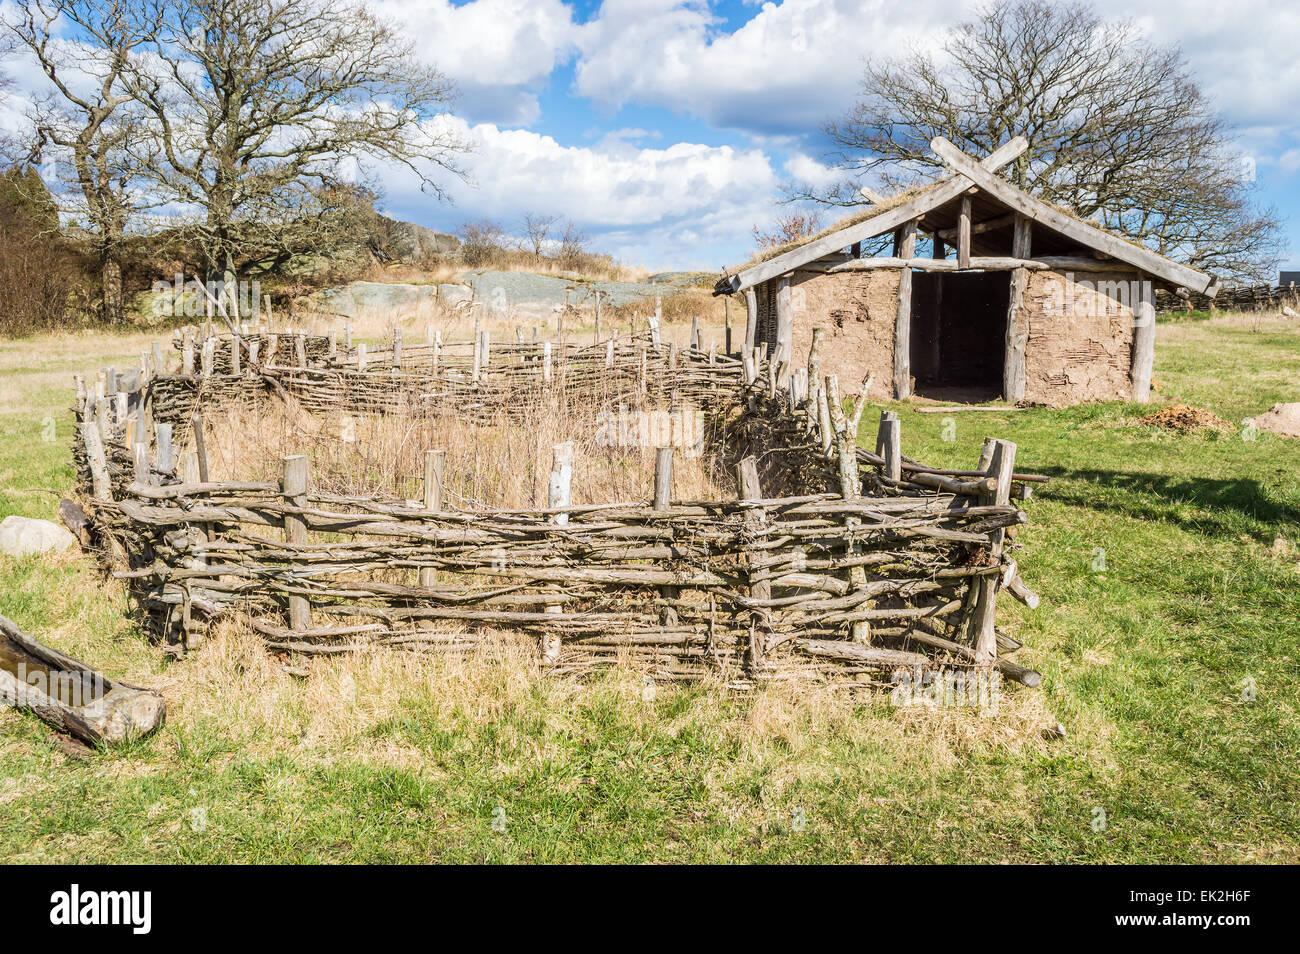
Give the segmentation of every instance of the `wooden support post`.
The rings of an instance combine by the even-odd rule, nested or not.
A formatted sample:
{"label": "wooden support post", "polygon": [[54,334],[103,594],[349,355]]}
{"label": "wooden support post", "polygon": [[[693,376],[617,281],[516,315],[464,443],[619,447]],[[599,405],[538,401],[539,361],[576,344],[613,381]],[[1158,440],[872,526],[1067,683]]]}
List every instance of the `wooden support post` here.
{"label": "wooden support post", "polygon": [[1133,338],[1130,379],[1132,400],[1141,403],[1149,403],[1154,357],[1154,343],[1156,330],[1154,296],[1151,284],[1148,280],[1138,280],[1139,291],[1134,309]]}
{"label": "wooden support post", "polygon": [[480,333],[479,346],[481,361],[481,368],[486,369],[490,364],[490,331],[484,328]]}
{"label": "wooden support post", "polygon": [[162,374],[166,373],[166,369],[161,342],[155,339],[152,344],[152,355],[155,372],[157,374]]}
{"label": "wooden support post", "polygon": [[367,365],[367,347],[365,343],[359,343],[356,350],[357,356],[357,371],[364,372]]}
{"label": "wooden support post", "polygon": [[393,334],[391,366],[392,370],[400,370],[401,366],[402,352],[402,333],[400,328],[394,328]]}
{"label": "wooden support post", "polygon": [[[910,268],[905,267],[900,270],[899,279],[898,304],[894,337],[893,370],[893,394],[896,399],[907,399],[911,394],[910,346],[911,340],[912,272]],[[914,258],[917,226],[915,221],[910,221],[903,226],[896,241],[898,257],[907,259]]]}
{"label": "wooden support post", "polygon": [[751,286],[745,290],[746,312],[746,324],[744,346],[744,353],[752,352],[756,344],[758,316],[756,289]]}
{"label": "wooden support post", "polygon": [[[1018,402],[1024,399],[1027,385],[1027,343],[1029,332],[1029,316],[1024,304],[1024,297],[1029,279],[1028,268],[1018,267],[1011,271],[1009,299],[1004,348],[1004,375],[1003,398],[1009,402]],[[1012,256],[1018,259],[1028,259],[1031,254],[1031,219],[1017,212],[1014,219]]]}
{"label": "wooden support post", "polygon": [[248,343],[248,355],[250,368],[250,372],[254,369],[251,367],[258,364],[260,346],[260,341],[256,338],[251,338]]}
{"label": "wooden support post", "polygon": [[[283,459],[282,493],[288,506],[306,508],[309,476],[308,459],[305,455],[290,455]],[[296,632],[302,632],[310,628],[311,622],[310,604],[307,597],[299,595],[289,595],[289,627]],[[284,517],[285,540],[291,545],[301,545],[307,543],[307,529],[305,521],[299,516],[286,513]]]}
{"label": "wooden support post", "polygon": [[[758,678],[763,667],[767,638],[771,628],[770,609],[756,607],[751,610],[748,642],[745,648],[744,669],[751,678]],[[748,455],[736,464],[736,474],[740,500],[754,501],[763,499],[758,475],[756,459]],[[771,599],[771,584],[767,580],[750,583],[750,599],[766,602]],[[755,507],[747,510],[745,516],[746,523],[757,531],[765,522],[765,514],[761,508]],[[753,556],[746,556],[746,564],[753,560]]]}
{"label": "wooden support post", "polygon": [[773,348],[773,363],[778,366],[778,373],[782,382],[786,379],[792,359],[792,340],[793,324],[791,279],[789,275],[778,278],[775,299],[776,323],[776,338]]}
{"label": "wooden support post", "polygon": [[696,350],[701,350],[700,325],[700,321],[698,315],[691,318],[690,343],[689,347]]}
{"label": "wooden support post", "polygon": [[[425,453],[423,500],[424,510],[437,512],[442,510],[443,484],[446,453],[442,450],[429,450]],[[437,572],[434,568],[426,567],[419,570],[419,585],[426,587],[433,586],[436,582]]]}
{"label": "wooden support post", "polygon": [[[973,611],[970,621],[970,640],[977,664],[992,665],[997,654],[995,620],[996,592],[1000,582],[1000,575],[979,576],[972,585],[978,587]],[[997,482],[994,490],[980,497],[980,503],[984,505],[1005,505],[1009,502],[1017,445],[1006,440],[994,440],[986,444],[990,449],[986,474]],[[995,562],[1001,559],[1005,533],[1004,529],[997,529],[991,533],[990,558]]]}
{"label": "wooden support post", "polygon": [[552,379],[552,347],[551,342],[543,342],[543,382],[550,383]]}
{"label": "wooden support post", "polygon": [[241,374],[241,341],[240,337],[236,335],[230,339],[230,357],[231,373],[235,375]]}
{"label": "wooden support post", "polygon": [[[557,510],[568,507],[571,502],[571,484],[574,456],[574,445],[572,441],[553,446],[552,470],[548,487],[548,509]],[[541,658],[544,664],[552,664],[558,661],[561,649],[561,636],[559,631],[546,631],[543,637]],[[570,516],[565,512],[552,514],[550,521],[557,526],[567,525]],[[562,607],[557,604],[548,604],[545,612],[557,615],[562,613]]]}
{"label": "wooden support post", "polygon": [[440,355],[442,343],[441,331],[434,331],[432,339],[431,360],[431,376],[435,378],[439,375]]}
{"label": "wooden support post", "polygon": [[601,317],[600,290],[594,291],[594,343],[598,343],[601,338]]}
{"label": "wooden support post", "polygon": [[610,370],[614,369],[615,353],[615,340],[612,336],[606,343],[605,369]]}
{"label": "wooden support post", "polygon": [[729,357],[732,352],[732,331],[729,312],[729,298],[724,296],[724,351]]}
{"label": "wooden support post", "polygon": [[307,368],[306,337],[306,332],[298,331],[294,336],[294,342],[296,366],[300,368]]}
{"label": "wooden support post", "polygon": [[188,330],[185,333],[182,344],[182,374],[189,375],[193,375],[195,370],[195,348],[194,339]]}
{"label": "wooden support post", "polygon": [[344,324],[344,344],[346,350],[351,351],[353,347],[353,325],[349,322]]}
{"label": "wooden support post", "polygon": [[958,229],[957,260],[959,269],[968,269],[970,265],[971,221],[971,199],[969,195],[963,195],[960,202]]}

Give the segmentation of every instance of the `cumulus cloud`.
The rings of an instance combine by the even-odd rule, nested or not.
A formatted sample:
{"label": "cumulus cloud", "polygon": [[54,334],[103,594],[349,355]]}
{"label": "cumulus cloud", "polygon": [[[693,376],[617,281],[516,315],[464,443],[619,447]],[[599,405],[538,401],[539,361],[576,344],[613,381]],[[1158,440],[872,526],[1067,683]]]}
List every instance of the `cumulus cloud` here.
{"label": "cumulus cloud", "polygon": [[[622,137],[607,145],[571,146],[535,132],[444,118],[451,131],[473,143],[475,151],[466,161],[473,183],[447,183],[455,208],[436,207],[401,170],[379,170],[386,186],[386,203],[396,215],[450,227],[464,219],[490,217],[511,228],[525,211],[570,217],[592,235],[596,246],[629,261],[674,267],[692,265],[705,248],[724,249],[733,256],[749,243],[750,228],[773,215],[772,195],[779,179],[762,150],[681,142],[659,148],[635,148]],[[722,262],[705,262],[714,268]]]}
{"label": "cumulus cloud", "polygon": [[897,52],[908,43],[924,43],[941,17],[951,17],[954,6],[934,0],[920,0],[904,5],[877,0],[790,0],[765,4],[735,31],[722,31],[706,0],[605,0],[596,19],[578,28],[579,59],[575,71],[575,90],[610,109],[629,103],[654,104],[699,117],[713,124],[763,135],[803,135],[844,110],[854,101],[864,55]]}
{"label": "cumulus cloud", "polygon": [[451,78],[458,88],[457,111],[473,121],[489,121],[514,125],[533,122],[539,116],[538,91],[544,87],[554,69],[572,56],[575,27],[571,7],[560,0],[478,0],[455,6],[448,0],[374,0],[371,7],[380,15],[397,23],[414,45],[419,57]]}

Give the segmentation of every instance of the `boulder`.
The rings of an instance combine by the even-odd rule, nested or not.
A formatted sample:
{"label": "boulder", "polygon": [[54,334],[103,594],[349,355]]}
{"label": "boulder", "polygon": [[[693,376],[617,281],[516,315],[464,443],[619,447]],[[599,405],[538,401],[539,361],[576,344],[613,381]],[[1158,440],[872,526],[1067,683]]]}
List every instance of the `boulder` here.
{"label": "boulder", "polygon": [[459,284],[440,284],[438,288],[438,298],[445,307],[454,307],[457,303],[473,300],[474,292],[472,286]]}
{"label": "boulder", "polygon": [[394,311],[414,310],[424,305],[431,305],[438,296],[438,287],[430,284],[388,283],[357,281],[348,284],[324,289],[311,296],[313,304],[319,309],[350,318],[358,318],[365,310]]}
{"label": "boulder", "polygon": [[11,515],[0,521],[0,551],[11,556],[25,556],[50,552],[64,552],[71,548],[77,541],[75,536],[65,528],[51,521]]}
{"label": "boulder", "polygon": [[447,255],[453,253],[459,248],[460,242],[455,236],[439,232],[411,222],[388,220],[388,246],[387,250],[392,257],[400,261],[417,262],[423,257],[431,255]]}

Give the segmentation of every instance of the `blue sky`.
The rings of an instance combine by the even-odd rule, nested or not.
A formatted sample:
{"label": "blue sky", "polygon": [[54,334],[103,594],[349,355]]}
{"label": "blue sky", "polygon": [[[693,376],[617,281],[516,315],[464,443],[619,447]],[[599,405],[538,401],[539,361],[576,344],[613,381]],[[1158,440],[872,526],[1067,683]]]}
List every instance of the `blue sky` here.
{"label": "blue sky", "polygon": [[[600,249],[651,269],[720,267],[748,257],[754,225],[768,226],[778,213],[778,188],[786,179],[826,176],[819,123],[844,112],[854,99],[864,58],[897,54],[911,45],[932,46],[942,29],[970,16],[975,0],[789,0],[770,2],[687,0],[470,0],[369,0],[375,11],[399,23],[425,60],[449,75],[460,91],[451,125],[476,146],[469,164],[473,183],[445,182],[454,204],[438,203],[398,171],[380,169],[388,212],[448,232],[465,221],[489,217],[514,230],[525,211],[572,217]],[[1180,44],[1203,86],[1236,129],[1264,201],[1277,207],[1287,220],[1290,267],[1300,267],[1300,81],[1294,40],[1300,35],[1300,4],[1270,0],[1097,0],[1103,16],[1133,18],[1152,41]],[[20,94],[26,73],[16,71]]]}

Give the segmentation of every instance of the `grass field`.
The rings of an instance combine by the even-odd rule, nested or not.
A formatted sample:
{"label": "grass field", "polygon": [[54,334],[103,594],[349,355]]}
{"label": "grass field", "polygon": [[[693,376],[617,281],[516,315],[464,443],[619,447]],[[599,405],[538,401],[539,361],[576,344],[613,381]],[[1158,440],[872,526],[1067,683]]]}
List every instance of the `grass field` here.
{"label": "grass field", "polygon": [[[182,663],[168,663],[134,630],[120,589],[82,556],[17,561],[0,556],[0,610],[34,635],[121,678],[160,688],[169,700],[169,724],[158,735],[118,751],[75,757],[33,716],[0,709],[0,860],[117,862],[484,861],[1298,862],[1300,852],[1300,442],[1261,432],[1169,434],[1136,422],[1146,409],[1117,402],[1066,409],[942,416],[899,407],[906,453],[931,463],[971,466],[988,434],[1017,441],[1019,467],[1054,476],[1029,504],[1020,566],[1044,601],[1036,613],[1003,599],[1002,621],[1027,646],[1016,658],[1044,673],[1039,689],[1006,688],[996,712],[891,708],[887,700],[773,688],[737,698],[712,685],[647,688],[635,671],[619,671],[585,686],[540,677],[516,657],[453,666],[388,655],[315,664],[309,678],[293,679],[244,634],[230,628]],[[0,343],[0,512],[48,517],[70,482],[70,374],[138,356],[146,339],[100,335]],[[1234,422],[1300,395],[1300,329],[1293,323],[1228,316],[1159,327],[1156,370],[1161,400],[1183,400]],[[1059,721],[1066,738],[1044,735]]]}

